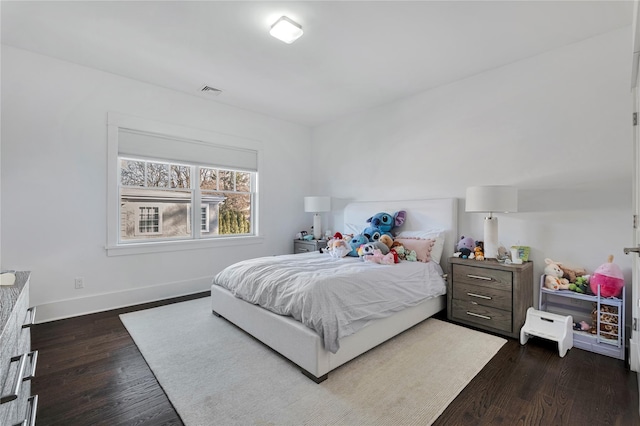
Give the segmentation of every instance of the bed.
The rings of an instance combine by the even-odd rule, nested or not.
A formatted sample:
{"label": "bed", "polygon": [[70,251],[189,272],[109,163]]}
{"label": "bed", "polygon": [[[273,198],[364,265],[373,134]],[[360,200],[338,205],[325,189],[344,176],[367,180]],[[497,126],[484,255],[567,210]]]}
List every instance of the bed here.
{"label": "bed", "polygon": [[[326,379],[329,372],[374,347],[444,309],[446,305],[446,296],[442,291],[381,318],[369,319],[344,336],[337,335],[335,345],[328,343],[327,335],[332,333],[315,331],[292,317],[297,316],[304,321],[304,314],[282,315],[266,309],[256,304],[244,300],[214,282],[211,289],[212,310],[215,315],[224,318],[250,334],[296,364],[306,376],[318,383]],[[457,236],[457,199],[432,199],[422,200],[379,202],[357,202],[346,205],[344,212],[343,223],[336,223],[334,227],[345,229],[366,224],[366,219],[376,212],[383,211],[393,213],[400,210],[407,211],[406,219],[400,230],[406,235],[428,231],[440,232],[444,249],[439,265],[402,265],[414,262],[403,262],[398,265],[385,266],[401,276],[400,280],[408,285],[410,275],[418,268],[436,269],[439,274],[446,275],[451,271],[447,259],[453,250]],[[312,267],[321,271],[321,267],[315,264],[322,256],[329,258],[327,254],[303,254],[278,256],[247,261],[252,263],[251,267],[267,267],[264,262],[283,261],[295,270],[294,260],[307,267]],[[362,268],[362,263],[357,264],[348,262],[361,262],[354,258],[345,261],[349,268]],[[335,275],[345,276],[336,268]],[[371,270],[383,265],[369,265]],[[218,275],[224,275],[234,264]],[[276,269],[281,267],[272,265],[268,268]]]}

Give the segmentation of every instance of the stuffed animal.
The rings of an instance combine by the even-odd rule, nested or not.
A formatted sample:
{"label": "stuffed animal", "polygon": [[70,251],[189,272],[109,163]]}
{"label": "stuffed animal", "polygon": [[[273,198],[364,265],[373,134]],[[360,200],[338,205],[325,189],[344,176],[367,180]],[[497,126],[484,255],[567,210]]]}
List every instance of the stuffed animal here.
{"label": "stuffed animal", "polygon": [[477,245],[476,245],[475,249],[474,247],[473,259],[478,260],[482,260],[486,259],[484,257],[483,249],[481,246]]}
{"label": "stuffed animal", "polygon": [[379,241],[380,242],[384,243],[390,249],[391,249],[394,242],[393,238],[388,235],[385,234],[380,236]]}
{"label": "stuffed animal", "polygon": [[[617,339],[619,335],[618,324],[618,307],[601,304],[600,307],[600,336],[611,339]],[[593,302],[592,319],[592,323],[594,326],[588,331],[592,334],[598,334],[597,328],[598,320],[598,308],[597,303]]]}
{"label": "stuffed animal", "polygon": [[360,256],[365,256],[370,255],[372,254],[374,250],[378,250],[384,255],[388,254],[390,250],[384,243],[377,241],[378,242],[367,243],[361,246],[362,251],[362,255]]}
{"label": "stuffed animal", "polygon": [[547,265],[544,270],[545,276],[544,287],[553,290],[569,289],[569,284],[568,279],[562,278],[563,272],[558,263],[546,257],[545,262]]}
{"label": "stuffed animal", "polygon": [[559,265],[563,272],[563,278],[565,278],[571,283],[575,283],[577,278],[586,274],[586,270],[583,268],[575,268],[563,265],[564,264],[559,264]]}
{"label": "stuffed animal", "polygon": [[417,254],[415,250],[411,250],[407,252],[405,252],[405,259],[403,260],[415,262],[417,261]]}
{"label": "stuffed animal", "polygon": [[326,250],[329,255],[334,258],[340,258],[344,257],[348,255],[352,249],[350,245],[346,241],[341,238],[337,238],[338,232],[333,238],[328,241],[327,244]]}
{"label": "stuffed animal", "polygon": [[569,290],[574,291],[578,293],[585,294],[589,291],[590,291],[589,286],[589,280],[590,276],[588,275],[582,275],[584,276],[576,277],[576,278],[574,283],[570,283],[569,286]]}
{"label": "stuffed animal", "polygon": [[362,231],[362,232],[369,240],[369,242],[374,242],[379,240],[381,235],[383,235],[382,231],[378,228],[374,226],[369,226]]}
{"label": "stuffed animal", "polygon": [[475,242],[473,238],[469,237],[462,236],[458,242],[456,246],[456,252],[459,253],[457,257],[465,258],[469,258],[475,246]]}
{"label": "stuffed animal", "polygon": [[417,253],[413,250],[407,250],[400,242],[394,241],[391,247],[391,250],[396,252],[398,256],[399,260],[413,261],[417,261]]}
{"label": "stuffed animal", "polygon": [[363,256],[363,260],[366,262],[378,263],[379,264],[391,265],[395,263],[394,257],[393,253],[390,252],[385,255],[378,249],[374,249],[373,251]]}
{"label": "stuffed animal", "polygon": [[393,237],[391,230],[402,225],[405,221],[406,215],[406,211],[398,211],[393,215],[383,212],[378,213],[373,216],[368,218],[366,222],[371,224],[371,227],[374,227],[380,230],[381,235],[385,234]]}
{"label": "stuffed animal", "polygon": [[366,244],[369,242],[367,237],[362,234],[358,234],[358,235],[353,236],[349,242],[350,248],[351,246],[351,250],[348,254],[348,256],[356,257],[360,256],[358,254],[358,248],[362,245]]}
{"label": "stuffed animal", "polygon": [[573,324],[573,328],[574,330],[583,331],[590,331],[591,327],[588,323],[584,321],[580,321],[579,323],[574,322]]}
{"label": "stuffed animal", "polygon": [[624,277],[620,267],[613,262],[613,255],[608,256],[608,262],[601,265],[595,270],[590,280],[590,287],[592,292],[597,295],[598,293],[598,287],[600,287],[600,295],[603,297],[618,297],[621,293],[624,286]]}

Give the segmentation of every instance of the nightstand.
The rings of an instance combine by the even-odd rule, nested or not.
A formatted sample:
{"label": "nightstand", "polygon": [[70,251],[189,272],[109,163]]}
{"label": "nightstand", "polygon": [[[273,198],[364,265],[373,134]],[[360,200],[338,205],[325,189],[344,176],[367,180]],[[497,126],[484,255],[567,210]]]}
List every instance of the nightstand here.
{"label": "nightstand", "polygon": [[327,240],[299,240],[295,239],[294,242],[294,254],[305,253],[317,251],[327,246]]}
{"label": "nightstand", "polygon": [[526,317],[526,310],[533,305],[533,263],[529,262],[519,265],[506,265],[493,260],[480,261],[455,258],[450,258],[452,272],[447,284],[447,318],[452,321],[468,325],[514,338],[519,338],[520,329],[524,324]]}

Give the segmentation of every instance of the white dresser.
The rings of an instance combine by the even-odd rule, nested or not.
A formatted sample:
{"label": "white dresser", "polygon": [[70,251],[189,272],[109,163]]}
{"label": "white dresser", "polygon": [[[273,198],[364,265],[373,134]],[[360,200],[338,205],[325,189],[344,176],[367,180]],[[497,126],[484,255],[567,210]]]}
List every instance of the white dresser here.
{"label": "white dresser", "polygon": [[35,318],[35,308],[29,308],[29,272],[16,272],[16,280],[13,286],[0,286],[0,416],[0,425],[4,426],[21,425],[34,425],[35,421],[37,405],[37,396],[31,396],[30,380],[34,375],[37,362],[37,351],[31,351],[30,328]]}

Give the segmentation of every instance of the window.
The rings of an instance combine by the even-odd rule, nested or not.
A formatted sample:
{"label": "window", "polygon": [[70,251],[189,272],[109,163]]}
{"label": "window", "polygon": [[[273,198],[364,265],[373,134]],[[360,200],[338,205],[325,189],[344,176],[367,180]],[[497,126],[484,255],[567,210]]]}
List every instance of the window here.
{"label": "window", "polygon": [[162,230],[160,218],[160,206],[150,206],[148,207],[139,207],[139,215],[136,228],[137,232],[136,235],[162,235]]}
{"label": "window", "polygon": [[109,151],[108,239],[107,254],[132,254],[234,244],[249,244],[259,242],[257,213],[258,201],[258,142],[249,140],[109,113],[108,129]]}
{"label": "window", "polygon": [[[119,156],[120,174],[119,190],[120,196],[120,243],[156,240],[173,240],[241,235],[252,235],[253,203],[255,180],[255,173],[193,164],[174,163],[153,159],[136,158]],[[191,229],[192,207],[200,199],[200,208],[195,223],[199,223],[199,229]],[[193,182],[192,176],[198,176],[197,182]]]}

